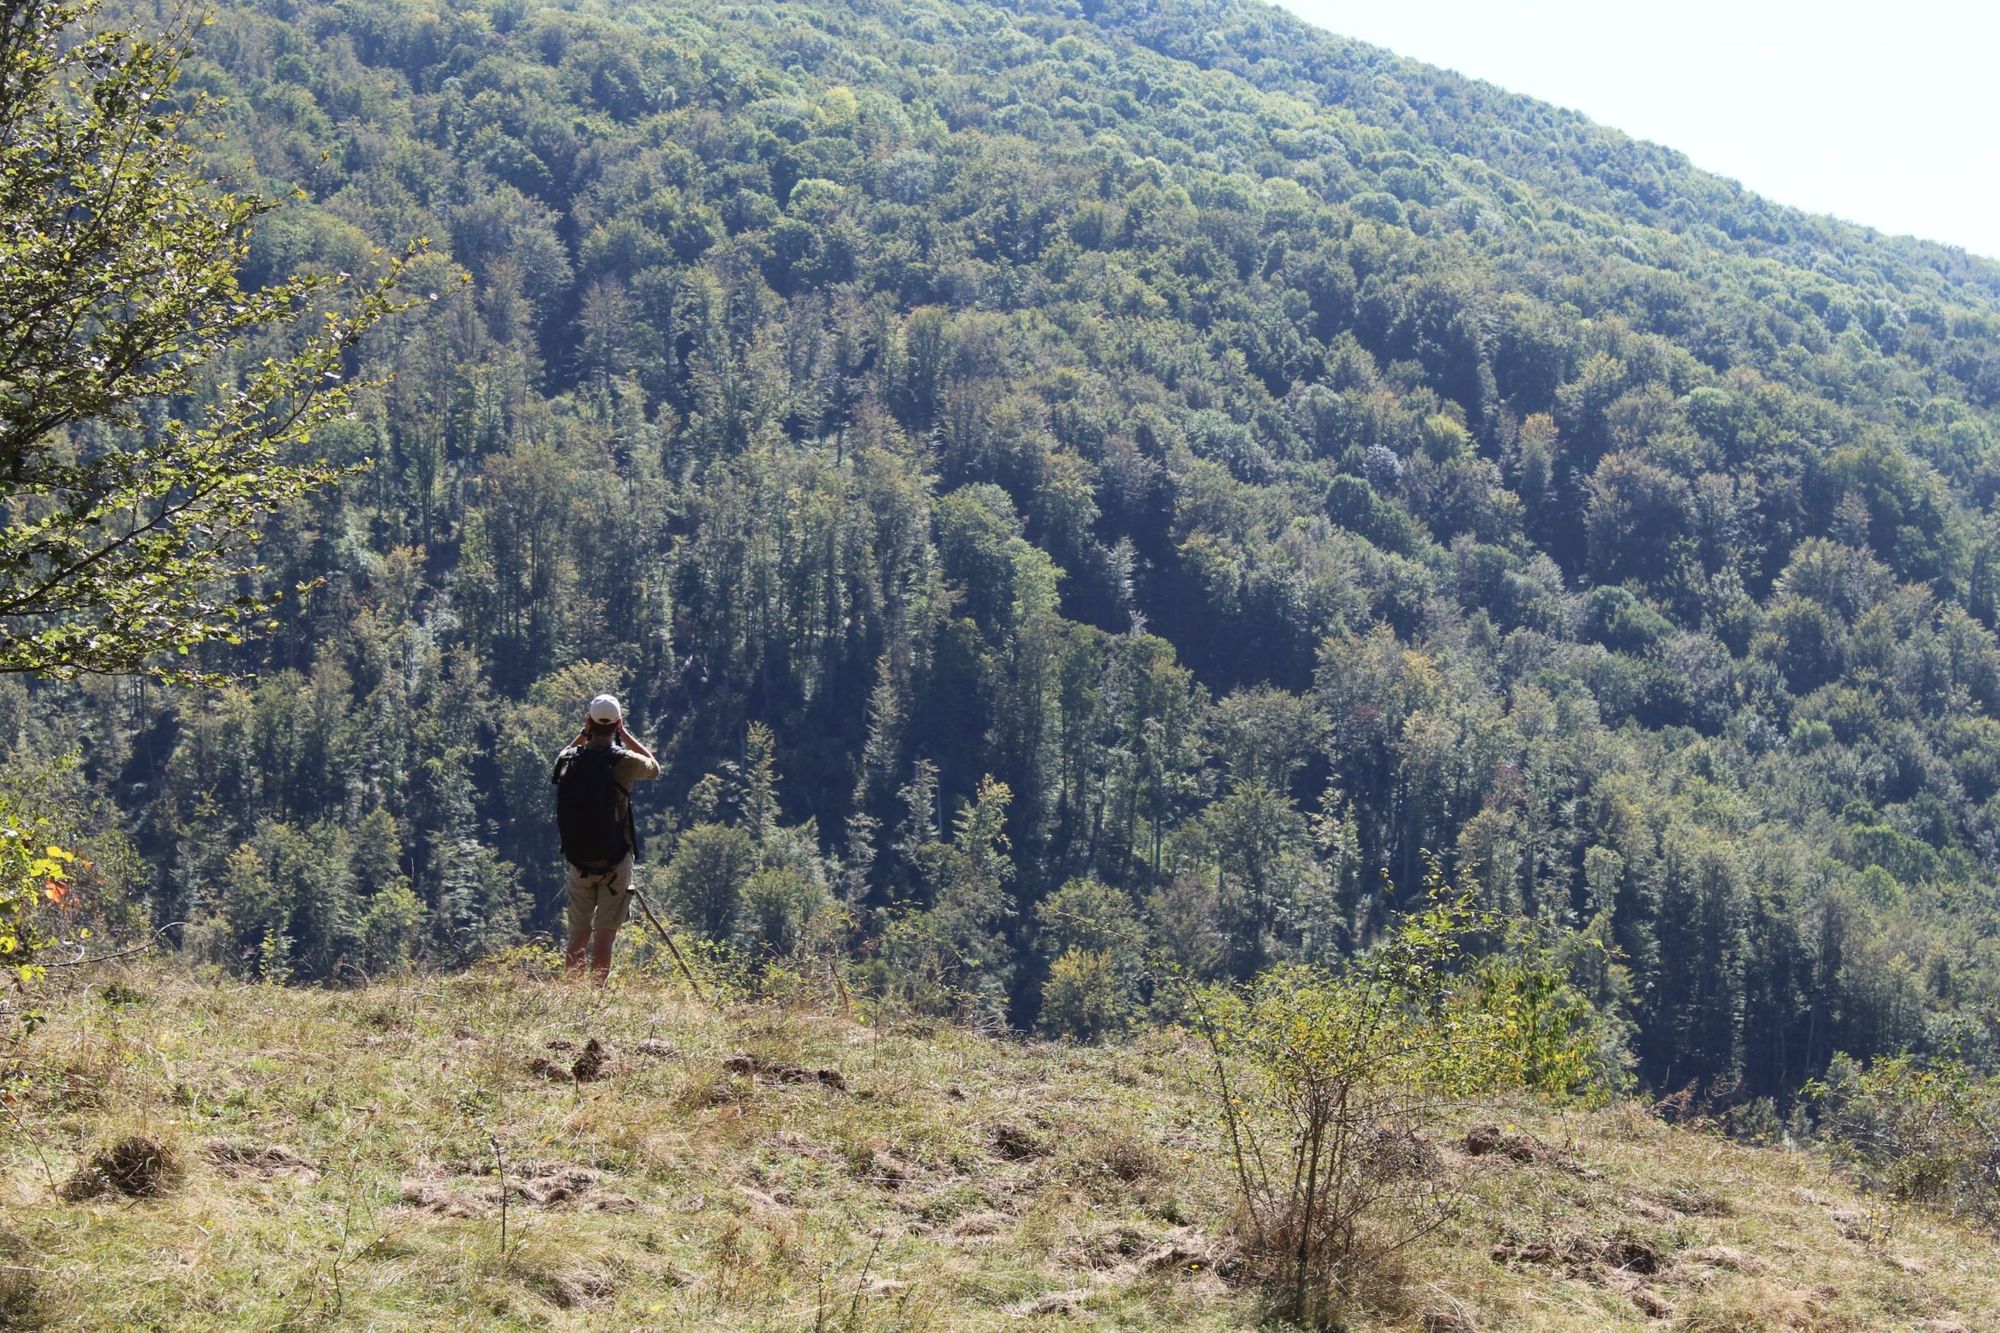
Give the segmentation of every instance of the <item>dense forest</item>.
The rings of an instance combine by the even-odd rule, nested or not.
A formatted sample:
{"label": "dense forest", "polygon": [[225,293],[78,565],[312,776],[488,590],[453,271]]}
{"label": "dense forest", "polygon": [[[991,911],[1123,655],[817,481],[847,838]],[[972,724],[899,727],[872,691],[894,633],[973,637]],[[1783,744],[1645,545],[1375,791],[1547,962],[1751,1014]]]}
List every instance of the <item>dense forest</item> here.
{"label": "dense forest", "polygon": [[366,336],[351,411],[312,439],[332,463],[373,465],[267,526],[261,592],[284,593],[264,637],[199,649],[222,689],[122,679],[0,685],[9,787],[62,813],[93,860],[87,909],[115,932],[169,924],[183,951],[244,976],[336,982],[414,960],[447,967],[549,930],[561,917],[548,765],[593,691],[617,691],[667,772],[639,801],[652,897],[716,949],[776,979],[841,955],[851,984],[941,1012],[1090,1038],[1142,1015],[1158,958],[1212,978],[1365,948],[1436,868],[1498,910],[1530,917],[1606,1014],[1638,1080],[1722,1100],[1790,1096],[1834,1057],[1912,1050],[1999,1064],[2000,617],[2000,265],[1771,205],[1660,147],[1317,30],[1248,0],[873,0],[734,5],[655,0],[225,0],[184,82],[222,99],[212,170],[284,205],[257,224],[243,281],[253,290],[428,240],[400,286],[417,304]]}

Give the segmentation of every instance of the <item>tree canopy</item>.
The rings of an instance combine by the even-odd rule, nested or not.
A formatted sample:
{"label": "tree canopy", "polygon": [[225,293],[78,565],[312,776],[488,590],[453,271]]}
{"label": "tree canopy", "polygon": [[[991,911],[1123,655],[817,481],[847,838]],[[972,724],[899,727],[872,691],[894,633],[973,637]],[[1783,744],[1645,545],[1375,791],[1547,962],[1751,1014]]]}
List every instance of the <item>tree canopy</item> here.
{"label": "tree canopy", "polygon": [[[192,34],[180,29],[152,37],[99,25],[98,4],[29,0],[0,19],[0,363],[0,673],[175,673],[190,650],[217,639],[235,642],[273,598],[227,586],[257,572],[240,561],[276,512],[336,477],[339,469],[304,454],[314,427],[345,412],[349,351],[388,304],[382,290],[295,333],[303,307],[334,280],[300,273],[251,291],[239,284],[252,222],[269,205],[217,188],[204,164],[200,137],[214,110],[208,94],[178,89]],[[244,356],[254,339],[266,355]]]}

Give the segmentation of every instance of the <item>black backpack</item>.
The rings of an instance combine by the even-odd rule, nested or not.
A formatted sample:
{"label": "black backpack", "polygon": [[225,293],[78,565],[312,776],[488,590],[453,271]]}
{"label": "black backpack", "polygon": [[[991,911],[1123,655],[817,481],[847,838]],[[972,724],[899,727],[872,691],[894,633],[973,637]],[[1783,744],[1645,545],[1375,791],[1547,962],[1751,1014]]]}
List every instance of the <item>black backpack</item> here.
{"label": "black backpack", "polygon": [[581,869],[609,869],[636,850],[629,826],[630,805],[621,819],[618,797],[625,791],[615,780],[616,763],[628,753],[622,746],[572,747],[559,756],[552,777],[556,790],[557,821],[563,857]]}

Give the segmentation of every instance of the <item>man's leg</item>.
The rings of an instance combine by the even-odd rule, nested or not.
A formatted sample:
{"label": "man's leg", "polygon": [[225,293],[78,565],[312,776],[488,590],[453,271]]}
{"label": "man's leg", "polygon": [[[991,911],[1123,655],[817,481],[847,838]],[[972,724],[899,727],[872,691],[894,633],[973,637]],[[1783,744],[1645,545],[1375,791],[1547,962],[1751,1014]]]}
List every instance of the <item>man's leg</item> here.
{"label": "man's leg", "polygon": [[590,936],[591,966],[600,985],[608,979],[616,934],[627,918],[633,873],[633,858],[629,855],[612,873],[598,892]]}
{"label": "man's leg", "polygon": [[573,865],[568,867],[567,943],[565,953],[565,967],[570,974],[578,974],[584,969],[590,949],[595,901],[594,882],[580,874]]}

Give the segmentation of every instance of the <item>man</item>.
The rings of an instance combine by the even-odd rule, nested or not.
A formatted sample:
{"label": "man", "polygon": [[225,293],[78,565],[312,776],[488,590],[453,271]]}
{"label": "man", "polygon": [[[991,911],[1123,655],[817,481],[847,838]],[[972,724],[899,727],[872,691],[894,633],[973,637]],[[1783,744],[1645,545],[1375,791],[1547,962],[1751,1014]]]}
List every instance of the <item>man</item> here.
{"label": "man", "polygon": [[661,770],[653,753],[626,729],[618,699],[605,693],[590,700],[582,732],[558,756],[552,777],[557,789],[557,815],[563,853],[568,867],[567,968],[580,974],[587,959],[600,985],[608,976],[616,933],[628,916],[636,843],[629,796],[633,782],[657,779]]}

